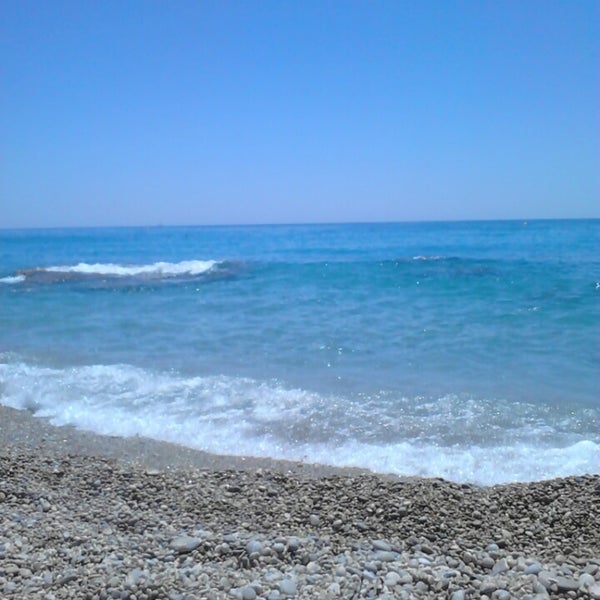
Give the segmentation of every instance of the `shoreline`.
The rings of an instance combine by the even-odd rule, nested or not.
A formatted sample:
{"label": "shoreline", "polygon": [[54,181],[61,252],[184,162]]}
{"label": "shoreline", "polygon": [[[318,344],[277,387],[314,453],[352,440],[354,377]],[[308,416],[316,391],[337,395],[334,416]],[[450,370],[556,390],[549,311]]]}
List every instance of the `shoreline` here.
{"label": "shoreline", "polygon": [[[219,471],[230,470],[249,471],[264,469],[313,477],[373,474],[370,470],[351,467],[337,467],[328,465],[259,457],[250,457],[231,455],[219,455],[168,442],[140,436],[126,437],[104,435],[70,426],[54,426],[46,418],[34,416],[31,412],[0,405],[0,453],[10,451],[40,453],[53,456],[77,455],[110,459],[121,463],[153,470],[198,470]],[[376,474],[384,478],[410,480],[414,477],[400,477],[390,474]]]}
{"label": "shoreline", "polygon": [[[515,485],[526,485],[538,482],[551,481],[562,477],[550,477],[528,481],[511,481],[486,485],[469,481],[456,481],[435,476],[405,475],[375,471],[365,467],[341,466],[266,457],[235,455],[222,455],[174,443],[137,435],[129,437],[102,434],[68,425],[52,425],[48,418],[36,416],[28,410],[17,409],[0,404],[0,453],[24,451],[55,456],[77,455],[110,459],[121,463],[153,470],[198,470],[221,471],[226,470],[253,471],[259,469],[266,469],[299,476],[314,477],[370,475],[386,480],[410,482],[423,480],[440,481],[480,488],[501,487]],[[600,466],[596,473],[584,473],[580,476],[600,476]],[[575,478],[578,474],[564,476]]]}
{"label": "shoreline", "polygon": [[29,413],[0,406],[0,595],[4,598],[158,600],[328,598],[430,598],[506,600],[513,598],[579,598],[600,600],[600,475],[575,476],[562,479],[481,487],[438,479],[402,478],[365,471],[269,460],[214,455],[148,439],[106,437],[68,427],[55,427]]}

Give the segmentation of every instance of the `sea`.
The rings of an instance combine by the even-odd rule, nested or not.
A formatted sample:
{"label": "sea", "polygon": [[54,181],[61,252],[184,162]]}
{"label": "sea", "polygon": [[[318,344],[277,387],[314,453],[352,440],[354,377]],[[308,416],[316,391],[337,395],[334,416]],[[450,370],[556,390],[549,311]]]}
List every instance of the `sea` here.
{"label": "sea", "polygon": [[0,230],[0,404],[28,411],[53,423],[115,436],[145,436],[219,454],[277,458],[339,466],[364,467],[380,473],[441,478],[484,485],[600,472],[600,219],[462,222]]}

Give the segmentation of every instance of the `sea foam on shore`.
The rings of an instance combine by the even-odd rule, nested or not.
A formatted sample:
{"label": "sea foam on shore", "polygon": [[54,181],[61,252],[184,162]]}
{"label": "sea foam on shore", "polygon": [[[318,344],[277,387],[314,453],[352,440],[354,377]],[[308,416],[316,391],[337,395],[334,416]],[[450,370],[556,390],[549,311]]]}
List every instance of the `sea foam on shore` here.
{"label": "sea foam on shore", "polygon": [[107,435],[126,437],[137,436],[177,443],[216,454],[269,458],[369,469],[381,473],[434,477],[486,485],[516,481],[531,481],[597,471],[600,464],[600,444],[598,440],[599,408],[515,403],[510,410],[491,401],[454,396],[433,400],[385,397],[368,401],[363,398],[342,398],[286,387],[276,382],[259,382],[248,378],[187,376],[171,372],[161,372],[125,365],[94,365],[54,368],[9,359],[2,363],[0,353],[0,376],[3,404],[47,418],[55,425],[69,425]]}

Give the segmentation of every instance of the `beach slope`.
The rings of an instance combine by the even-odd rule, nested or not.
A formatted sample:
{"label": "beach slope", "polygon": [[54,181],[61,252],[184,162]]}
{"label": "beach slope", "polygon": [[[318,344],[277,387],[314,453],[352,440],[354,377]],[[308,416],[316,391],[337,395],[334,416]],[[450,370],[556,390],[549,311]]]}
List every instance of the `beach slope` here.
{"label": "beach slope", "polygon": [[204,598],[453,598],[600,598],[600,475],[584,476],[533,483],[480,487],[434,479],[404,479],[361,472],[274,461],[219,457],[145,439],[106,438],[68,428],[55,428],[25,412],[1,407],[0,412],[0,596],[8,598],[101,598],[190,600]]}

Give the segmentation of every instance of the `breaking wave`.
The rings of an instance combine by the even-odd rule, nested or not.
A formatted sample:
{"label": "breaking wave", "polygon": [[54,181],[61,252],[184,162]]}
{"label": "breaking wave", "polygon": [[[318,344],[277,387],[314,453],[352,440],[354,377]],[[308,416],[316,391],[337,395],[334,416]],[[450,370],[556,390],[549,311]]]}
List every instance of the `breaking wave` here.
{"label": "breaking wave", "polygon": [[[278,458],[339,466],[355,466],[392,474],[437,477],[486,485],[516,481],[536,480],[597,471],[600,460],[600,440],[592,432],[594,422],[599,422],[597,410],[569,417],[558,425],[555,414],[545,414],[532,405],[515,405],[501,424],[491,401],[445,397],[428,403],[419,398],[343,398],[285,386],[276,381],[263,382],[248,378],[220,376],[187,376],[171,372],[159,372],[128,365],[95,365],[53,368],[12,361],[0,363],[0,403],[47,418],[55,425],[71,425],[101,434],[124,436],[139,435],[220,454]],[[566,434],[579,428],[579,435]],[[582,428],[581,419],[591,425]],[[476,433],[484,429],[485,437]]]}
{"label": "breaking wave", "polygon": [[192,278],[210,275],[225,274],[231,264],[226,261],[206,260],[189,260],[174,263],[161,261],[149,264],[133,265],[110,263],[88,263],[82,262],[72,265],[62,265],[24,269],[20,270],[15,274],[0,279],[1,283],[9,284],[32,283],[54,283],[63,281],[104,279],[125,280],[131,279],[140,280],[161,280],[185,277]]}

